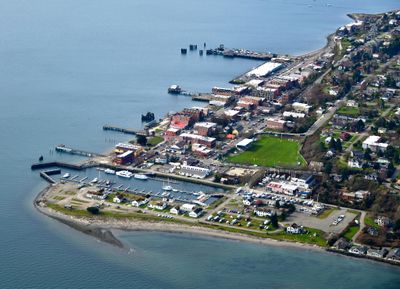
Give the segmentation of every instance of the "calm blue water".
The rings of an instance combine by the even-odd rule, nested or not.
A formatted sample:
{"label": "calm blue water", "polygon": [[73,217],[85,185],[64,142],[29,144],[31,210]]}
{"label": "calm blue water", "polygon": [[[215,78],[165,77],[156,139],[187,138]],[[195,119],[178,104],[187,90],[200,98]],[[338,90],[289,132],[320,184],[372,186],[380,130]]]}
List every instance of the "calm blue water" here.
{"label": "calm blue water", "polygon": [[298,54],[320,48],[325,42],[325,36],[349,20],[345,14],[352,12],[379,12],[399,7],[399,1],[347,0],[329,1],[333,6],[327,8],[328,1],[286,0],[153,1],[137,0],[47,0],[1,0],[0,5],[0,160],[0,214],[2,223],[0,227],[0,288],[242,288],[246,286],[269,288],[400,288],[400,270],[389,266],[303,250],[287,249],[191,236],[148,233],[123,233],[123,240],[136,249],[135,255],[129,255],[82,235],[40,215],[32,209],[32,198],[46,185],[29,167],[42,153],[48,161],[53,158],[71,160],[68,156],[50,155],[49,150],[61,143],[88,150],[106,151],[117,141],[126,140],[126,136],[101,131],[101,126],[106,123],[136,128],[140,127],[140,114],[150,110],[160,117],[169,111],[193,105],[187,98],[167,95],[166,88],[175,82],[192,91],[208,91],[213,85],[226,85],[230,78],[258,64],[250,61],[201,56],[196,53],[180,56],[179,49],[191,43],[207,43],[209,48],[223,43],[229,47],[242,47],[258,50]]}

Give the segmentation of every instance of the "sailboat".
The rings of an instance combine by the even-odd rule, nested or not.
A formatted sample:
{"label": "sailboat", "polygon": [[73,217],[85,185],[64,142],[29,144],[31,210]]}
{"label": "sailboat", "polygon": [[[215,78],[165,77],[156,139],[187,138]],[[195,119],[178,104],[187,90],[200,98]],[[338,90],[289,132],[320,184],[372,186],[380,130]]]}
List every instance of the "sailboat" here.
{"label": "sailboat", "polygon": [[173,189],[173,188],[169,183],[169,178],[167,184],[168,185],[163,185],[162,189],[165,191],[172,191]]}

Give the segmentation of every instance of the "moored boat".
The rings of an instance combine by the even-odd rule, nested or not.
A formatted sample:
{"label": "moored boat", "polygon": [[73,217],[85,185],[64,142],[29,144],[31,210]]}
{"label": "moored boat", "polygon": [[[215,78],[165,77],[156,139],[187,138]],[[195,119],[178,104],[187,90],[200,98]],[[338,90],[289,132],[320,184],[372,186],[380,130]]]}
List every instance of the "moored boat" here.
{"label": "moored boat", "polygon": [[125,170],[120,171],[116,172],[116,175],[122,177],[127,178],[131,178],[133,175],[134,174],[130,172]]}
{"label": "moored boat", "polygon": [[149,177],[143,174],[134,174],[134,176],[132,176],[136,179],[145,180],[149,179],[147,178]]}
{"label": "moored boat", "polygon": [[107,174],[115,174],[115,170],[109,169],[107,169],[103,171]]}

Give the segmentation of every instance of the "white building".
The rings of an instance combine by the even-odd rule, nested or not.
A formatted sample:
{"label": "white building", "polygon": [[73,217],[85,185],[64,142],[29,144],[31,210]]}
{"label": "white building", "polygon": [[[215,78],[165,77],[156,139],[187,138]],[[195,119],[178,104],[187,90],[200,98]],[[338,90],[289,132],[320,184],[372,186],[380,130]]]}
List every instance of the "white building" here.
{"label": "white building", "polygon": [[382,151],[386,151],[386,150],[389,145],[390,144],[378,142],[382,138],[379,136],[371,135],[373,136],[369,136],[362,144],[362,148],[365,149],[369,148],[370,149],[373,151],[377,151],[378,150]]}
{"label": "white building", "polygon": [[263,64],[248,72],[246,75],[250,77],[254,76],[257,77],[263,77],[268,75],[276,71],[282,67],[282,64],[280,63],[271,62],[267,62]]}
{"label": "white building", "polygon": [[286,111],[283,113],[283,117],[287,117],[300,118],[304,118],[305,116],[305,114],[304,113],[294,112]]}
{"label": "white building", "polygon": [[210,169],[199,167],[186,165],[182,165],[180,171],[182,175],[191,176],[198,178],[204,178],[208,176],[211,172]]}
{"label": "white building", "polygon": [[185,203],[187,204],[183,204],[180,208],[181,210],[185,212],[189,212],[193,211],[196,207],[196,205],[195,204],[191,204]]}
{"label": "white building", "polygon": [[198,208],[193,211],[189,212],[189,217],[195,218],[199,218],[203,213],[203,210],[200,208]]}
{"label": "white building", "polygon": [[307,113],[308,113],[310,109],[312,106],[309,105],[305,103],[295,102],[292,104],[292,108],[296,111]]}

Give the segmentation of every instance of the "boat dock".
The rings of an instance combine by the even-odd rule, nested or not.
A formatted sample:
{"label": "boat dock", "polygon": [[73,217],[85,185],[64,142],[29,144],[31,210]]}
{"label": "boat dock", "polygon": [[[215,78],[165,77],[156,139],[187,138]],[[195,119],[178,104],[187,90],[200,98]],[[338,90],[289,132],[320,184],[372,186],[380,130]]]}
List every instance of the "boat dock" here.
{"label": "boat dock", "polygon": [[206,50],[206,55],[221,55],[225,57],[234,58],[243,58],[257,60],[268,61],[272,59],[272,58],[277,56],[273,54],[268,52],[259,52],[253,51],[246,49],[233,49],[225,48],[224,45],[220,45],[220,46],[214,49],[210,49]]}
{"label": "boat dock", "polygon": [[52,169],[54,170],[49,170],[40,172],[40,176],[48,182],[52,184],[54,184],[57,182],[50,176],[62,173],[60,169]]}
{"label": "boat dock", "polygon": [[105,157],[105,155],[100,154],[77,149],[70,148],[63,145],[58,145],[60,146],[56,146],[55,150],[58,152],[71,154],[76,155],[84,156],[89,157],[94,157],[96,156]]}

